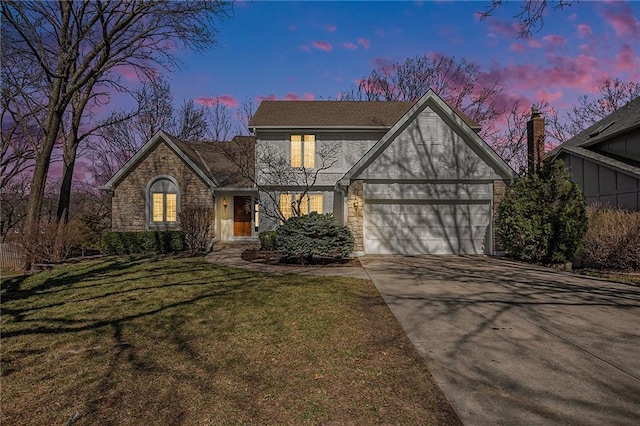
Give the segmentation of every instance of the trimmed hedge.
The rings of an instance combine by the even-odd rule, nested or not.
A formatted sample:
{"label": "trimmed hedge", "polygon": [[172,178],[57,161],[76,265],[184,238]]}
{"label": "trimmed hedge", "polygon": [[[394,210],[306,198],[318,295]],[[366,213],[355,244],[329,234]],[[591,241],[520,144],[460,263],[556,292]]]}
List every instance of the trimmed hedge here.
{"label": "trimmed hedge", "polygon": [[184,250],[184,239],[181,231],[147,231],[143,232],[109,232],[104,235],[101,241],[101,248],[104,253],[110,255],[133,254],[165,254]]}
{"label": "trimmed hedge", "polygon": [[332,214],[320,214],[314,212],[300,217],[292,217],[276,230],[276,241],[278,249],[282,252],[284,258],[310,262],[322,259],[340,259],[351,254],[354,246],[354,239],[349,229],[336,221]]}

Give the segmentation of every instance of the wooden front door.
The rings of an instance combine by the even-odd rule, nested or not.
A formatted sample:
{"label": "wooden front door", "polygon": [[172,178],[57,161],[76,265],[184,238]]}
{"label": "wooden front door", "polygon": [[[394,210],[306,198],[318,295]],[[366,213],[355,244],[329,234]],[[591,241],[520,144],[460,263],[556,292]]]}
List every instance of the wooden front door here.
{"label": "wooden front door", "polygon": [[234,236],[239,237],[250,237],[252,234],[252,196],[234,196]]}

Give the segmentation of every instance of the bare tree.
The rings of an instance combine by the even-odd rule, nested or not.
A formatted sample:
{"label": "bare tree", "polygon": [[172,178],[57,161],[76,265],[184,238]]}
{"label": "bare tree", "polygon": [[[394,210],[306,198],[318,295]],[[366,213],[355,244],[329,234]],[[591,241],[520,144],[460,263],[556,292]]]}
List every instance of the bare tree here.
{"label": "bare tree", "polygon": [[239,124],[236,129],[236,134],[241,135],[247,135],[251,133],[249,129],[249,123],[254,114],[256,110],[256,105],[252,99],[247,99],[242,102],[240,106],[236,112],[236,118]]}
{"label": "bare tree", "polygon": [[207,138],[209,133],[208,116],[208,112],[204,106],[197,107],[191,98],[190,100],[185,100],[180,108],[176,113],[174,130],[175,136],[184,141],[201,141]]}
{"label": "bare tree", "polygon": [[[569,7],[578,2],[578,0],[525,0],[516,2],[519,6],[519,12],[512,16],[517,24],[517,32],[519,38],[525,38],[542,29],[544,22],[544,13],[549,7],[555,10],[560,10]],[[484,20],[489,17],[494,15],[497,10],[509,3],[509,0],[491,0],[483,12],[478,12],[481,20]]]}
{"label": "bare tree", "polygon": [[552,110],[548,122],[551,124],[553,132],[552,137],[558,142],[563,142],[581,132],[628,103],[632,100],[640,96],[640,83],[623,81],[618,78],[612,79],[608,78],[600,85],[595,98],[587,95],[583,95],[578,98],[578,104],[574,106],[564,114],[559,113],[556,109]]}
{"label": "bare tree", "polygon": [[[124,87],[118,73],[124,66],[151,77],[156,71],[155,67],[171,68],[177,65],[175,55],[177,44],[198,50],[210,46],[214,39],[213,19],[227,14],[229,4],[218,1],[197,2],[189,1],[147,1],[37,2],[8,0],[1,3],[3,23],[2,46],[4,55],[14,57],[28,69],[35,67],[41,70],[45,82],[42,94],[45,110],[41,131],[43,135],[37,147],[26,222],[31,238],[35,238],[52,151],[59,136],[63,121],[74,97],[81,96],[91,98],[97,86],[102,93],[107,88],[117,90]],[[28,258],[25,267],[31,267]]]}
{"label": "bare tree", "polygon": [[216,101],[209,111],[210,117],[210,132],[211,136],[214,141],[228,141],[231,134],[232,127],[231,114],[227,106],[219,101]]}
{"label": "bare tree", "polygon": [[[341,100],[390,101],[419,100],[430,88],[451,106],[463,113],[468,117],[484,125],[497,117],[500,113],[496,109],[496,98],[503,89],[498,81],[481,81],[483,76],[478,66],[463,59],[458,61],[454,57],[425,55],[407,59],[403,62],[377,68],[373,70],[369,76],[360,81],[358,88],[341,94]],[[489,131],[487,126],[485,132]]]}
{"label": "bare tree", "polygon": [[136,108],[132,111],[123,111],[113,112],[103,125],[98,126],[96,136],[90,141],[91,151],[89,155],[92,160],[90,168],[96,185],[101,185],[105,183],[159,130],[163,130],[185,141],[202,140],[208,137],[208,113],[204,107],[197,107],[192,100],[184,101],[177,113],[173,107],[173,94],[169,83],[160,76],[155,76],[143,84],[140,90],[134,93],[136,101]]}
{"label": "bare tree", "polygon": [[289,158],[280,146],[268,144],[255,145],[253,138],[237,137],[232,140],[228,149],[223,151],[225,158],[233,164],[244,178],[255,186],[260,194],[260,214],[273,220],[277,223],[285,221],[286,217],[280,207],[280,195],[291,195],[291,212],[293,216],[301,216],[304,212],[303,203],[308,195],[320,182],[324,174],[339,161],[341,152],[341,144],[333,143],[321,143],[315,153],[316,162],[313,168],[305,167],[292,167]]}

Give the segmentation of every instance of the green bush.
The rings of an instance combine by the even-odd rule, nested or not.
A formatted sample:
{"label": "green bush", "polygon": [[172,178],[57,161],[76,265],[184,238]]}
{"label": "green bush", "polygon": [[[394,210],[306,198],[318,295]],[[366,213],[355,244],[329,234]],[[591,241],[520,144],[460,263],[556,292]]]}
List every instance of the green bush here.
{"label": "green bush", "polygon": [[508,255],[523,261],[548,264],[565,262],[572,259],[578,248],[587,228],[586,202],[578,186],[569,179],[569,173],[561,160],[551,163],[546,163],[538,173],[521,178],[508,190],[499,206],[496,224],[496,232]]}
{"label": "green bush", "polygon": [[609,270],[627,271],[632,270],[640,270],[640,212],[634,212],[597,205],[588,207],[589,225],[576,258],[586,267]]}
{"label": "green bush", "polygon": [[276,240],[276,231],[264,231],[259,233],[259,238],[261,245],[261,250],[270,251],[277,249]]}
{"label": "green bush", "polygon": [[354,246],[354,239],[348,228],[337,223],[332,214],[320,214],[313,212],[308,215],[291,218],[276,230],[276,240],[278,248],[283,254],[284,259],[293,259],[305,262],[330,258],[335,259],[340,259],[351,254]]}
{"label": "green bush", "polygon": [[182,233],[178,231],[147,231],[143,232],[109,232],[104,235],[101,242],[101,246],[103,253],[110,255],[118,254],[163,254],[181,251],[184,249],[184,245]]}

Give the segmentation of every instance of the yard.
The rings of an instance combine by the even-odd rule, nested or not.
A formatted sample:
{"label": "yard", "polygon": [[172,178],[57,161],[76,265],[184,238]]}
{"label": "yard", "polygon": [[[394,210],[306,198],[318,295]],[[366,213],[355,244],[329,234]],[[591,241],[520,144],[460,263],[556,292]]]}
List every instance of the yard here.
{"label": "yard", "polygon": [[201,259],[165,258],[110,258],[90,261],[33,275],[9,278],[2,281],[2,424],[376,424],[458,424],[457,417],[430,375],[425,361],[415,350],[369,280],[299,276],[272,276],[208,264]]}

